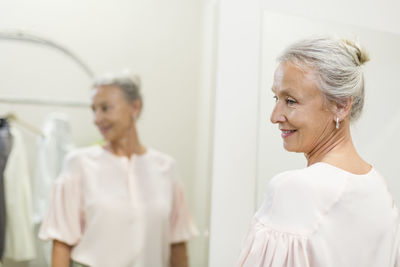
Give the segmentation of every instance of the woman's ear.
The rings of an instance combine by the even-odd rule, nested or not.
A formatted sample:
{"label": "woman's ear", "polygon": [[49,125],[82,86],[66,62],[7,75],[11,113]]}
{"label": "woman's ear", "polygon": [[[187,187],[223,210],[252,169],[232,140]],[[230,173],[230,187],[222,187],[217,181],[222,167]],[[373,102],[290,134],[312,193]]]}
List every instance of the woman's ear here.
{"label": "woman's ear", "polygon": [[353,103],[354,100],[353,97],[349,97],[344,104],[335,103],[334,110],[335,117],[334,120],[336,121],[337,118],[339,118],[339,121],[343,121],[346,117],[350,116],[351,110]]}
{"label": "woman's ear", "polygon": [[132,101],[133,114],[132,114],[135,119],[137,119],[139,117],[142,107],[142,102],[139,100],[136,100]]}

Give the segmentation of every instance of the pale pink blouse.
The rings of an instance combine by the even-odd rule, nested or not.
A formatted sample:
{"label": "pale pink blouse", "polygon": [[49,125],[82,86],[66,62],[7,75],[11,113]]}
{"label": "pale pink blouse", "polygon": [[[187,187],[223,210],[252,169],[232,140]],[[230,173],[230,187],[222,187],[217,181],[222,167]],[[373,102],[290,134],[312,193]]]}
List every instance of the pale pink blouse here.
{"label": "pale pink blouse", "polygon": [[125,267],[164,267],[169,266],[170,244],[185,241],[196,234],[197,230],[193,223],[186,203],[181,184],[176,180],[175,163],[172,158],[153,149],[149,149],[145,154],[140,156],[134,155],[129,159],[125,157],[118,157],[99,146],[95,146],[78,150],[69,154],[66,159],[62,172],[52,192],[52,197],[47,214],[41,227],[39,235],[42,240],[58,240],[73,246],[71,257],[74,261],[93,267],[108,267],[112,266]]}
{"label": "pale pink blouse", "polygon": [[399,213],[389,192],[383,177],[374,169],[364,175],[356,175],[325,163],[320,162],[303,169],[285,172],[274,177],[270,182],[264,203],[255,215],[240,256],[238,266],[243,267],[395,267],[400,267],[400,240]]}

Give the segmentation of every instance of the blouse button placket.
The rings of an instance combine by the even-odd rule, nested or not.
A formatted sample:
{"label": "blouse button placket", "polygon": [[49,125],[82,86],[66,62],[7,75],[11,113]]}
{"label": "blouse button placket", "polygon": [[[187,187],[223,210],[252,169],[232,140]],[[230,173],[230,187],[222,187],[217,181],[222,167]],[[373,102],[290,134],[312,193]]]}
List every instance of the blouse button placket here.
{"label": "blouse button placket", "polygon": [[134,182],[135,184],[134,178],[132,166],[133,164],[133,158],[129,159],[127,159],[125,163],[126,165],[127,174],[128,184],[128,190],[129,196],[132,206],[134,206],[136,205],[135,196],[135,187]]}

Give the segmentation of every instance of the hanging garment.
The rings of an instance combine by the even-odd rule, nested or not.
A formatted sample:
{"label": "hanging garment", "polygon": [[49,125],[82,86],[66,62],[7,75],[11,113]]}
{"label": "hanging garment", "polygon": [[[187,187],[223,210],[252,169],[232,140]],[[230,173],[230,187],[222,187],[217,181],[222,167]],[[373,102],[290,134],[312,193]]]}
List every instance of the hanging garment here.
{"label": "hanging garment", "polygon": [[43,131],[43,136],[40,136],[38,142],[38,149],[36,166],[36,170],[33,182],[34,184],[34,220],[35,224],[41,223],[47,210],[52,188],[60,172],[65,155],[73,149],[74,147],[69,120],[67,115],[63,113],[51,113],[47,118],[44,124]]}
{"label": "hanging garment", "polygon": [[187,206],[181,183],[176,179],[175,162],[172,158],[151,148],[144,155],[134,155],[130,158],[119,157],[99,146],[95,146],[74,151],[67,156],[62,172],[54,187],[47,215],[43,222],[40,233],[41,238],[47,240],[59,240],[73,247],[71,253],[72,260],[93,267],[108,267],[112,266],[125,267],[169,267],[170,249],[171,244],[184,242],[197,233]]}
{"label": "hanging garment", "polygon": [[35,173],[33,182],[34,186],[33,190],[35,234],[35,243],[37,250],[37,257],[32,264],[43,267],[51,265],[51,257],[52,243],[38,239],[38,235],[41,223],[47,210],[52,188],[60,172],[65,155],[74,148],[73,140],[68,115],[63,113],[52,113],[47,116],[42,130],[43,136],[39,136],[38,143],[37,157]]}
{"label": "hanging garment", "polygon": [[5,195],[6,203],[6,214],[7,218],[6,227],[6,233],[4,257],[16,261],[22,261],[34,259],[36,254],[34,245],[33,222],[32,217],[33,210],[31,205],[32,201],[32,196],[30,179],[28,167],[27,157],[24,144],[20,132],[15,127],[11,127],[10,130],[12,136],[13,142],[12,148],[9,156],[4,174]]}
{"label": "hanging garment", "polygon": [[0,260],[2,259],[4,250],[5,240],[6,218],[6,213],[4,185],[4,173],[7,161],[11,150],[12,144],[12,139],[8,123],[6,119],[0,119]]}

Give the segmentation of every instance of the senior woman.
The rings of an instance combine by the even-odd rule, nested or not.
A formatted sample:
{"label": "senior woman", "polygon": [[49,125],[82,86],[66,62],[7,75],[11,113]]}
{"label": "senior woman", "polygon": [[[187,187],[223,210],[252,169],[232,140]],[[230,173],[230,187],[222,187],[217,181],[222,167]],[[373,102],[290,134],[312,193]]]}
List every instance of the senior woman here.
{"label": "senior woman", "polygon": [[284,172],[276,176],[270,181],[265,201],[262,206],[255,215],[239,259],[239,266],[249,267],[396,267],[400,266],[399,236],[399,214],[384,179],[375,168],[365,161],[357,152],[353,144],[350,132],[350,123],[358,118],[362,110],[364,102],[364,82],[362,66],[368,59],[366,52],[352,41],[327,38],[313,38],[297,42],[287,48],[279,59],[279,65],[275,72],[272,89],[276,103],[271,116],[271,122],[279,126],[285,149],[291,152],[304,153],[308,163],[306,168]]}
{"label": "senior woman", "polygon": [[136,121],[142,109],[142,99],[140,91],[140,80],[136,77],[120,74],[100,79],[95,82],[92,93],[92,108],[94,116],[94,122],[106,141],[105,146],[95,146],[77,150],[67,156],[62,172],[54,188],[47,215],[41,227],[40,238],[47,240],[53,240],[52,267],[62,267],[73,266],[108,267],[175,267],[188,266],[185,242],[197,232],[191,218],[185,200],[181,184],[176,179],[175,162],[171,157],[154,149],[145,147],[140,141],[136,126]]}

